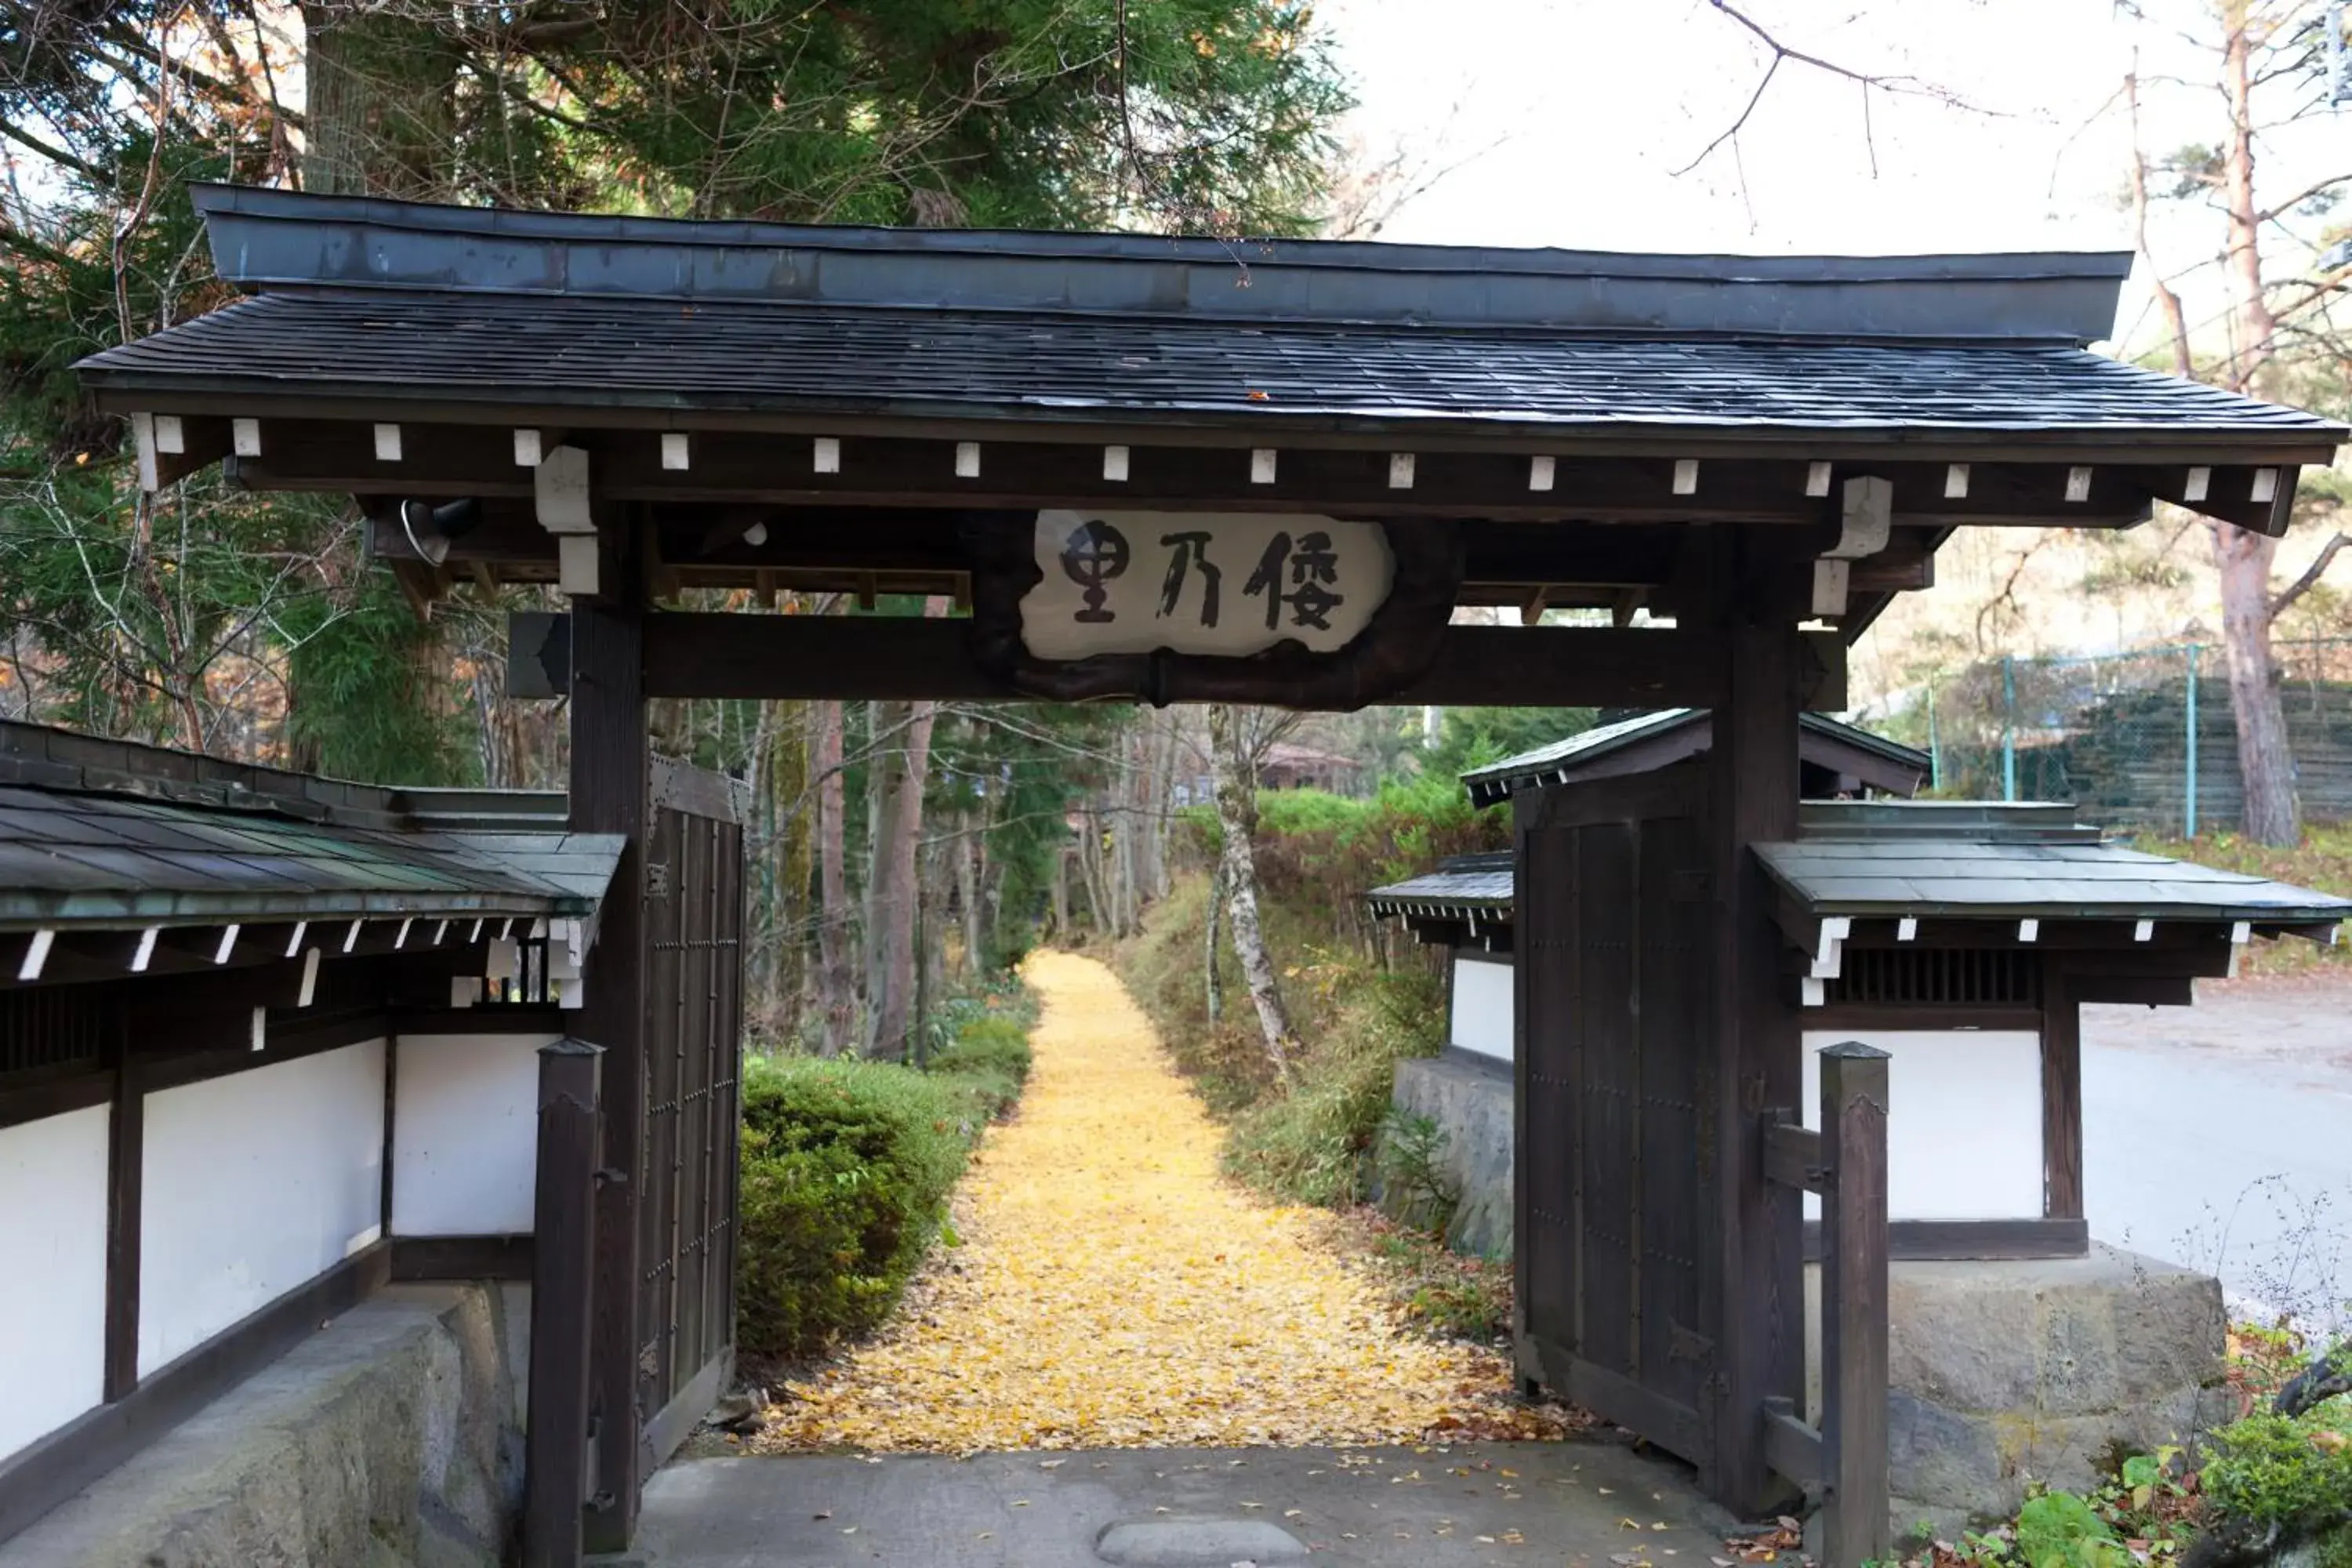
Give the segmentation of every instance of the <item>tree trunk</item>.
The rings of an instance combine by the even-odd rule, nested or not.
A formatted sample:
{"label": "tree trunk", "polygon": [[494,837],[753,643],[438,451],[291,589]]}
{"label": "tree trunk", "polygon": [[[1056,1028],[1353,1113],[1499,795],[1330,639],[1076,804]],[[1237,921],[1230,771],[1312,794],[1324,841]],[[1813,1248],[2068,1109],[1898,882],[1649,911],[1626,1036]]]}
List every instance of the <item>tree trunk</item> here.
{"label": "tree trunk", "polygon": [[[2265,845],[2294,846],[2301,837],[2299,809],[2272,637],[2271,572],[2276,541],[2218,521],[2210,525],[2222,597],[2223,626],[2244,798],[2243,832]],[[2227,221],[2226,275],[2231,297],[2231,343],[2223,384],[2234,392],[2259,396],[2275,348],[2276,325],[2263,285],[2259,211],[2255,204],[2253,134],[2247,0],[2228,0],[2222,14],[2225,29],[2223,83],[2231,121],[2223,156],[2223,193]]]}
{"label": "tree trunk", "polygon": [[1279,1077],[1286,1080],[1295,1037],[1279,989],[1277,976],[1266,951],[1260,924],[1253,838],[1256,815],[1255,767],[1239,744],[1232,707],[1219,703],[1209,708],[1209,724],[1217,808],[1223,841],[1221,854],[1233,941],[1259,1020],[1265,1053]]}
{"label": "tree trunk", "polygon": [[982,917],[980,892],[982,879],[980,862],[982,840],[974,814],[966,812],[963,826],[965,831],[951,847],[955,860],[957,893],[961,908],[964,938],[962,974],[974,980],[985,974],[985,955],[983,949],[985,929]]}
{"label": "tree trunk", "polygon": [[[892,763],[872,776],[888,779],[875,864],[869,874],[874,897],[869,900],[868,973],[869,1056],[906,1058],[916,971],[915,924],[923,800],[928,780],[929,745],[938,710],[937,702],[926,700],[907,705],[908,721],[902,733],[883,748]],[[941,600],[927,601],[925,616],[944,613]]]}
{"label": "tree trunk", "polygon": [[1218,959],[1221,911],[1224,895],[1224,880],[1221,864],[1212,868],[1204,922],[1204,1001],[1207,1023],[1213,1031],[1221,1021],[1223,1006],[1222,981]]}
{"label": "tree trunk", "polygon": [[843,773],[843,706],[838,700],[817,703],[814,767],[818,773],[818,854],[820,858],[819,1005],[822,1018],[824,1055],[839,1055],[849,1045],[855,1001],[849,951],[849,908],[845,858],[845,785]]}
{"label": "tree trunk", "polygon": [[1065,845],[1058,849],[1051,887],[1053,930],[1055,942],[1066,943],[1070,940],[1071,919],[1069,891],[1069,872],[1074,846]]}

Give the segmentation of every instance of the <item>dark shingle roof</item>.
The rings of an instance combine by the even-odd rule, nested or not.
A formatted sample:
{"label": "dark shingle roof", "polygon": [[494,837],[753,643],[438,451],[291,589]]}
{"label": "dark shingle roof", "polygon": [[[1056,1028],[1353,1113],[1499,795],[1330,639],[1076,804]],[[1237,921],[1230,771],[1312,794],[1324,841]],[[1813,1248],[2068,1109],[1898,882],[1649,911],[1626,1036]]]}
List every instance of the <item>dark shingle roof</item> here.
{"label": "dark shingle roof", "polygon": [[1811,838],[1753,846],[1769,874],[1812,915],[2022,919],[2189,919],[2279,925],[2322,925],[2352,919],[2352,901],[2254,877],[2150,855],[2114,843]]}
{"label": "dark shingle roof", "polygon": [[[1639,742],[1707,720],[1706,709],[1676,708],[1643,714],[1586,731],[1463,773],[1462,780],[1474,803],[1483,806],[1506,799],[1516,787],[1568,773]],[[1871,752],[1925,778],[1932,766],[1926,752],[1818,713],[1801,714],[1801,732],[1819,735]]]}
{"label": "dark shingle roof", "polygon": [[118,926],[373,916],[583,915],[592,912],[610,881],[623,843],[618,836],[484,830],[406,830],[304,820],[265,810],[212,809],[152,798],[0,786],[0,927]]}
{"label": "dark shingle roof", "polygon": [[1444,860],[1436,871],[1370,891],[1365,896],[1376,915],[1386,916],[1431,911],[1441,913],[1491,915],[1506,921],[1510,918],[1514,886],[1514,857],[1507,853],[1454,857]]}
{"label": "dark shingle roof", "polygon": [[1798,431],[2091,437],[2154,432],[2295,445],[2336,437],[2329,422],[2065,347],[1601,338],[1550,332],[1225,321],[1198,319],[874,310],[838,306],[383,290],[342,295],[295,290],[262,294],[82,362],[79,371],[96,387],[331,395],[341,392],[496,404],[747,412],[811,410],[948,416],[1093,419],[1142,414],[1260,426],[1290,418],[1575,434],[1694,431],[1737,438]]}

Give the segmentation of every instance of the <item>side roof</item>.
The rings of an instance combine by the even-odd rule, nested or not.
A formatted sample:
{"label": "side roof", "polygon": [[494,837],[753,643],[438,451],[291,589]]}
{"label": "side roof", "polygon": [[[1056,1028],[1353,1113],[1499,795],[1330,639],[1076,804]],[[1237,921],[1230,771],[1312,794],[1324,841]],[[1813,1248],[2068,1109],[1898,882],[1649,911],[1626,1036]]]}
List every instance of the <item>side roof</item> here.
{"label": "side roof", "polygon": [[[1474,805],[1484,807],[1500,803],[1517,790],[1543,783],[1569,783],[1580,776],[1591,776],[1604,759],[1624,759],[1643,744],[1673,739],[1679,743],[1661,747],[1647,764],[1660,766],[1706,749],[1711,742],[1711,716],[1705,709],[1675,708],[1636,716],[1584,731],[1464,773],[1461,777]],[[1807,761],[1842,772],[1852,770],[1836,765],[1851,759],[1833,756],[1832,748],[1850,748],[1858,757],[1884,763],[1888,770],[1867,782],[1906,794],[1925,782],[1933,763],[1926,752],[1853,725],[1811,712],[1801,715],[1800,744]]]}
{"label": "side roof", "polygon": [[7,721],[0,723],[0,929],[135,927],[344,919],[577,916],[592,913],[609,884],[623,845],[619,837],[563,832],[563,796],[547,792],[408,791],[332,780]]}

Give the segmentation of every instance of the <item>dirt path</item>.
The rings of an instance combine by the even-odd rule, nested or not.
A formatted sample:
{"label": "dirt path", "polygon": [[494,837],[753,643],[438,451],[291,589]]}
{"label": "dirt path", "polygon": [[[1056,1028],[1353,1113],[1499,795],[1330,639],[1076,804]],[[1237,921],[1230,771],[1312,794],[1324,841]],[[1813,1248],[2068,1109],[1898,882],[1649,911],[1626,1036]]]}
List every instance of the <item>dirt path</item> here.
{"label": "dirt path", "polygon": [[1317,1242],[1315,1215],[1262,1205],[1217,1173],[1220,1134],[1165,1058],[1149,1024],[1104,965],[1075,955],[1039,953],[1027,975],[1044,1003],[1034,1074],[1016,1121],[992,1131],[956,1202],[961,1245],[914,1292],[893,1331],[814,1379],[784,1391],[758,1447],[773,1452],[844,1445],[864,1449],[961,1452],[1036,1447],[1410,1442],[1430,1435],[1540,1436],[1534,1420],[1507,1404],[1510,1369],[1492,1352],[1433,1344],[1400,1330],[1376,1293]]}

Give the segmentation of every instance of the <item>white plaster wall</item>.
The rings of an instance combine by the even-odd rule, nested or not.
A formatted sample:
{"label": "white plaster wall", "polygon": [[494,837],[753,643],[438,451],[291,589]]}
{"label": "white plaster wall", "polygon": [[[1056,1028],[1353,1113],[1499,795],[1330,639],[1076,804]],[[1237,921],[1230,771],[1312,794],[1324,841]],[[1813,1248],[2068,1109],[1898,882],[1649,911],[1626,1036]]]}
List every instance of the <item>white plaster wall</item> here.
{"label": "white plaster wall", "polygon": [[548,1035],[483,1034],[400,1037],[394,1081],[393,1232],[397,1236],[518,1235],[532,1230],[537,1121],[537,1050],[559,1037]]}
{"label": "white plaster wall", "polygon": [[[1819,1128],[1820,1047],[1855,1039],[1891,1053],[1888,1068],[1889,1218],[1893,1220],[2040,1218],[2043,1213],[2044,1183],[2040,1039],[2033,1031],[1879,1031],[1844,1029],[1805,1032],[1803,1103],[1805,1126]],[[1820,1199],[1807,1194],[1807,1216],[1818,1218]]]}
{"label": "white plaster wall", "polygon": [[108,1166],[110,1110],[103,1104],[0,1130],[0,1460],[99,1405],[103,1396]]}
{"label": "white plaster wall", "polygon": [[385,1042],[375,1040],[149,1095],[144,1107],[139,1370],[142,1377],[380,1237]]}
{"label": "white plaster wall", "polygon": [[1453,994],[1450,1042],[1465,1049],[1507,1061],[1515,1056],[1514,1007],[1514,971],[1512,965],[1457,957],[1453,958]]}

